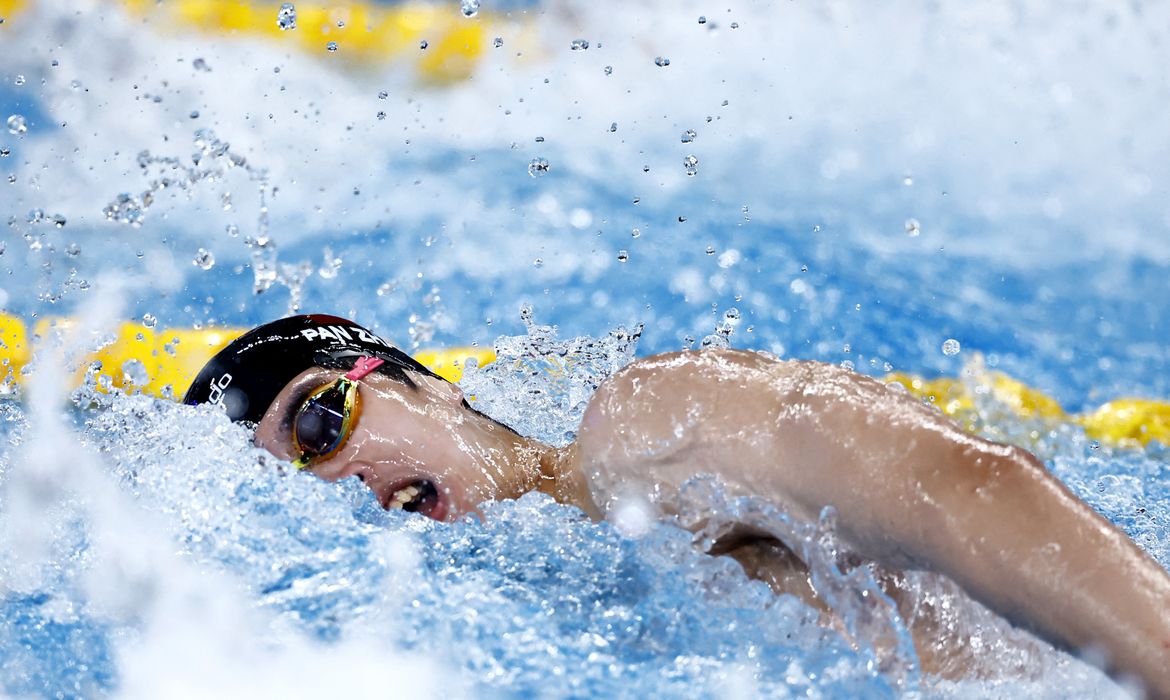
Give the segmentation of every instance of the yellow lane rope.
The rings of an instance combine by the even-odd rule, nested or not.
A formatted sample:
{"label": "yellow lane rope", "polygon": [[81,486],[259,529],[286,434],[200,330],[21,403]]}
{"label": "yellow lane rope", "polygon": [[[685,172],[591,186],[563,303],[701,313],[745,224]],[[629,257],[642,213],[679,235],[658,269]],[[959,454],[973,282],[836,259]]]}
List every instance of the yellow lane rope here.
{"label": "yellow lane rope", "polygon": [[[899,383],[912,393],[935,404],[945,413],[961,420],[975,414],[975,393],[989,393],[998,404],[1020,418],[1080,424],[1090,438],[1115,446],[1140,447],[1154,440],[1170,445],[1170,401],[1120,397],[1079,416],[1066,413],[1057,401],[1038,390],[997,371],[979,371],[974,379],[944,377],[931,380],[899,373],[888,375],[883,381]],[[126,390],[137,390],[156,397],[179,398],[199,370],[210,357],[246,330],[242,328],[154,329],[138,323],[125,323],[106,337],[90,338],[89,345],[97,349],[70,363],[80,384],[88,368],[100,363],[96,378],[99,387],[114,387]],[[42,318],[33,325],[31,333],[22,319],[0,312],[0,394],[11,394],[17,391],[33,355],[33,344],[54,335],[74,333],[80,324],[69,318]],[[475,347],[419,350],[414,357],[448,380],[458,381],[469,357],[482,366],[496,360],[493,350]]]}
{"label": "yellow lane rope", "polygon": [[1112,445],[1127,447],[1143,446],[1154,440],[1170,446],[1170,402],[1139,398],[1120,398],[1109,402],[1088,413],[1074,415],[1066,413],[1057,401],[1040,391],[1002,373],[984,370],[979,372],[974,381],[947,377],[930,380],[899,373],[888,375],[884,381],[899,383],[915,395],[930,401],[948,415],[961,419],[968,417],[975,411],[974,393],[987,392],[1018,417],[1080,424],[1090,438]]}
{"label": "yellow lane rope", "polygon": [[[111,334],[78,340],[69,335],[80,330],[80,324],[71,318],[42,318],[34,324],[30,333],[23,319],[0,312],[0,395],[14,393],[23,381],[24,372],[32,359],[34,345],[55,336],[95,349],[81,357],[69,361],[79,385],[94,363],[101,363],[95,377],[99,387],[111,387],[127,390],[135,389],[156,397],[179,398],[207,360],[247,329],[241,328],[153,329],[138,323],[123,323]],[[474,358],[480,366],[495,360],[493,350],[474,347],[419,350],[415,357],[440,375],[452,381],[458,381],[468,358]]]}
{"label": "yellow lane rope", "polygon": [[0,18],[5,19],[5,26],[0,24],[0,31],[7,25],[11,26],[12,19],[24,6],[26,0],[0,0]]}
{"label": "yellow lane rope", "polygon": [[[520,24],[483,11],[472,18],[464,17],[455,2],[433,3],[414,1],[389,6],[358,0],[313,0],[295,3],[296,27],[283,31],[276,22],[281,1],[259,3],[243,0],[122,0],[121,4],[128,12],[162,31],[185,32],[193,29],[207,34],[237,37],[258,37],[292,46],[309,54],[357,65],[393,62],[408,64],[423,83],[446,84],[467,79],[490,42],[489,31],[521,39]],[[17,31],[20,25],[18,13],[34,0],[0,0],[0,16],[6,19],[0,30]],[[337,50],[331,54],[326,45],[335,41]]]}

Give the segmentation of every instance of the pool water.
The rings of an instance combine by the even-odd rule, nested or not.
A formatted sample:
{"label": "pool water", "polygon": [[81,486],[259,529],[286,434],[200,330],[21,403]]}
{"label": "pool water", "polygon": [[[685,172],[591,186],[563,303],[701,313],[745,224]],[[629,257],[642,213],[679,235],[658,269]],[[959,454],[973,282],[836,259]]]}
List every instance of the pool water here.
{"label": "pool water", "polygon": [[[591,389],[630,357],[714,342],[851,366],[859,372],[955,376],[980,365],[1009,373],[1079,414],[1120,396],[1169,397],[1170,134],[1156,122],[1170,98],[1163,70],[1170,8],[992,2],[969,8],[857,3],[484,3],[468,18],[459,2],[436,5],[451,21],[410,37],[410,50],[376,61],[339,33],[313,38],[307,5],[295,31],[206,32],[130,4],[45,2],[0,7],[0,213],[9,224],[0,251],[0,305],[23,318],[66,314],[99,326],[130,318],[161,327],[256,324],[297,308],[346,314],[409,347],[496,343],[504,359],[464,379],[482,408],[551,443],[569,439]],[[288,695],[815,697],[1102,697],[1126,692],[1087,663],[1014,631],[936,577],[913,575],[914,592],[955,610],[954,634],[982,651],[977,675],[959,682],[918,675],[912,654],[874,652],[865,635],[900,635],[900,619],[879,602],[858,603],[872,572],[833,570],[832,523],[798,525],[761,503],[730,502],[701,480],[686,496],[693,507],[757,518],[817,549],[860,645],[816,623],[816,612],[745,578],[733,562],[701,555],[676,523],[595,523],[538,495],[490,506],[483,517],[446,525],[382,511],[359,483],[328,484],[290,472],[217,414],[142,397],[68,392],[63,351],[45,346],[23,402],[0,403],[0,682],[9,697],[154,697],[169,694]],[[1074,425],[1024,419],[989,398],[978,406],[978,430],[1032,448],[1062,480],[1166,566],[1170,564],[1170,455],[1157,442],[1140,449],[1097,444]],[[484,40],[469,76],[437,82],[424,64],[452,29],[476,28]]]}

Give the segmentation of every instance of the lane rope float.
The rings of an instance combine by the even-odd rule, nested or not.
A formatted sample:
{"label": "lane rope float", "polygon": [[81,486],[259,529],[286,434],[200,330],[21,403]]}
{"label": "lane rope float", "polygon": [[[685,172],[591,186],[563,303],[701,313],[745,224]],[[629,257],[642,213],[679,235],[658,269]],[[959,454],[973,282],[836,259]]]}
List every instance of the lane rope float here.
{"label": "lane rope float", "polygon": [[[444,85],[469,79],[495,35],[507,35],[511,46],[532,44],[529,17],[517,12],[518,20],[482,10],[467,18],[450,3],[407,2],[391,5],[360,0],[320,0],[294,3],[296,28],[282,29],[277,22],[280,3],[259,3],[240,0],[123,0],[119,3],[127,12],[167,33],[196,31],[226,37],[256,37],[294,47],[306,54],[363,66],[393,62],[410,66],[420,83]],[[0,0],[0,16],[6,19],[0,30],[19,31],[22,15],[30,16],[35,0]],[[336,52],[326,51],[329,42],[336,42]]]}
{"label": "lane rope float", "polygon": [[[1019,418],[1079,424],[1090,438],[1113,446],[1140,448],[1154,441],[1170,446],[1170,401],[1142,398],[1117,398],[1083,414],[1068,414],[1056,400],[1037,389],[998,371],[982,370],[967,378],[945,377],[929,379],[901,373],[888,374],[882,381],[898,383],[913,395],[932,403],[949,416],[962,420],[976,413],[976,393],[988,393],[998,404]],[[139,323],[124,323],[112,332],[71,343],[93,349],[70,362],[76,386],[85,380],[87,372],[93,371],[99,389],[115,388],[170,399],[180,396],[208,359],[248,329],[219,327],[155,329]],[[15,395],[26,378],[36,345],[82,330],[78,320],[62,317],[37,319],[30,330],[20,317],[0,313],[0,395]],[[497,359],[492,349],[475,347],[427,348],[415,352],[415,358],[448,380],[458,382],[470,357],[481,367]]]}

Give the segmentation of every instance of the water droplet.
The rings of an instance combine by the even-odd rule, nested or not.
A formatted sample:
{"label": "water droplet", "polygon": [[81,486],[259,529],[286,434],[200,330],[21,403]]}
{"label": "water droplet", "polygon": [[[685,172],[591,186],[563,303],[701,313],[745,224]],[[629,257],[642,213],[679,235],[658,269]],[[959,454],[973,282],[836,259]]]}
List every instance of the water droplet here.
{"label": "water droplet", "polygon": [[1088,444],[1089,449],[1095,451],[1101,449],[1101,444],[1098,440],[1093,440]]}
{"label": "water droplet", "polygon": [[528,170],[529,175],[534,178],[543,176],[548,173],[550,166],[548,161],[543,158],[535,158],[529,163]]}
{"label": "water droplet", "polygon": [[632,229],[631,234],[632,238],[639,238],[641,234],[640,230],[636,227]]}
{"label": "water droplet", "polygon": [[477,16],[480,6],[480,0],[462,0],[461,5],[461,11],[464,17],[471,18]]}
{"label": "water droplet", "polygon": [[8,148],[0,148],[0,157],[9,157],[11,154],[11,150]]}
{"label": "water droplet", "polygon": [[701,349],[725,349],[730,347],[730,342],[728,336],[716,333],[704,337],[700,342]]}
{"label": "water droplet", "polygon": [[37,224],[43,222],[45,217],[44,211],[41,209],[33,209],[28,212],[26,221],[31,224]]}
{"label": "water droplet", "polygon": [[233,224],[229,224],[224,228],[227,234],[232,237],[237,237],[239,233],[239,227]]}
{"label": "water droplet", "polygon": [[346,24],[344,20],[338,20],[336,24],[337,28],[345,28]]}
{"label": "water droplet", "polygon": [[543,259],[541,258],[536,258],[533,262],[533,267],[538,268],[542,267],[543,265]]}
{"label": "water droplet", "polygon": [[17,86],[21,86],[25,84],[26,80],[24,75],[19,74],[15,76],[14,83]]}
{"label": "water droplet", "polygon": [[296,29],[296,11],[293,3],[283,3],[279,8],[277,20],[278,27],[283,31]]}
{"label": "water droplet", "polygon": [[199,248],[196,255],[193,260],[194,265],[204,270],[210,270],[215,264],[215,259],[213,253],[203,248]]}
{"label": "water droplet", "polygon": [[617,258],[618,262],[624,263],[629,260],[629,254],[627,250],[623,249],[618,251]]}
{"label": "water droplet", "polygon": [[326,45],[326,49],[330,52],[336,52],[338,49],[338,45],[336,41],[329,41]]}
{"label": "water droplet", "polygon": [[15,135],[22,135],[27,132],[27,125],[25,117],[19,114],[13,114],[8,117],[7,122],[7,127],[10,134]]}
{"label": "water droplet", "polygon": [[386,116],[387,116],[385,111],[381,111],[377,112],[376,117],[379,120],[385,120]]}
{"label": "water droplet", "polygon": [[692,177],[697,174],[698,158],[692,154],[685,157],[683,163],[687,175]]}
{"label": "water droplet", "polygon": [[497,36],[493,40],[493,47],[498,48],[503,47],[504,41],[502,37]]}
{"label": "water droplet", "polygon": [[419,45],[420,49],[420,50],[424,50],[428,48],[429,44],[427,40],[423,39],[425,40],[421,40]]}
{"label": "water droplet", "polygon": [[572,51],[587,50],[589,47],[589,41],[585,39],[576,39],[571,42],[570,47]]}
{"label": "water droplet", "polygon": [[916,219],[912,218],[905,221],[905,231],[908,237],[918,237],[920,234],[920,222]]}
{"label": "water droplet", "polygon": [[697,135],[693,129],[688,129],[682,133],[681,138],[681,143],[690,143],[694,141]]}
{"label": "water droplet", "polygon": [[378,98],[382,100],[386,100],[387,99],[389,94],[387,91],[383,90],[378,93]]}
{"label": "water droplet", "polygon": [[544,143],[546,139],[542,136],[538,136],[533,140],[537,143]]}
{"label": "water droplet", "polygon": [[741,318],[741,313],[738,309],[733,307],[726,310],[724,314],[725,319],[729,322],[733,323],[738,323]]}
{"label": "water droplet", "polygon": [[706,24],[707,20],[708,19],[704,16],[699,16],[698,19],[698,23],[701,25]]}
{"label": "water droplet", "polygon": [[318,273],[323,279],[332,279],[336,278],[343,263],[343,259],[334,255],[330,248],[326,247],[323,252],[323,262],[321,267],[319,268]]}
{"label": "water droplet", "polygon": [[158,320],[155,316],[148,312],[143,314],[142,319],[143,325],[149,328],[153,328],[156,327]]}
{"label": "water droplet", "polygon": [[195,59],[192,64],[193,68],[198,71],[207,72],[211,72],[211,69],[206,60],[200,57]]}
{"label": "water droplet", "polygon": [[715,247],[710,245],[708,246],[707,246],[705,251],[707,255],[712,256],[710,255],[714,255],[715,251]]}
{"label": "water droplet", "polygon": [[198,110],[194,110],[190,112],[189,117],[191,119],[195,119],[199,118],[200,114]]}
{"label": "water droplet", "polygon": [[941,348],[944,355],[949,356],[957,355],[961,349],[961,343],[957,340],[952,338],[944,341]]}
{"label": "water droplet", "polygon": [[913,185],[914,183],[912,176],[906,175],[903,180],[903,185],[909,187]]}
{"label": "water droplet", "polygon": [[149,374],[143,362],[137,359],[130,359],[123,363],[122,368],[124,384],[129,384],[139,386],[143,386],[149,382]]}
{"label": "water droplet", "polygon": [[655,58],[655,64],[660,67],[670,66],[670,59],[668,58],[659,56]]}
{"label": "water droplet", "polygon": [[730,26],[731,29],[737,29],[740,27],[739,26],[738,22],[732,22]]}
{"label": "water droplet", "polygon": [[67,223],[67,219],[60,213],[55,213],[52,218],[53,223],[56,228],[60,229],[65,227]]}
{"label": "water droplet", "polygon": [[609,128],[609,132],[613,133],[617,131],[617,122],[612,122]]}
{"label": "water droplet", "polygon": [[608,76],[612,74],[613,70],[612,66],[608,65],[604,67],[604,74]]}
{"label": "water droplet", "polygon": [[65,250],[66,254],[72,257],[76,257],[81,254],[81,249],[79,245],[75,242],[70,242],[67,246]]}

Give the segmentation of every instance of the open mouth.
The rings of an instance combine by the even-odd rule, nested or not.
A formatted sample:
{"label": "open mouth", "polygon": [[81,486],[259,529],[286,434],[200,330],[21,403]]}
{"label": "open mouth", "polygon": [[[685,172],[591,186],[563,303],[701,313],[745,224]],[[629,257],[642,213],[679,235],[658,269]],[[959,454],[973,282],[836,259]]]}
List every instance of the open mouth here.
{"label": "open mouth", "polygon": [[389,498],[382,506],[388,510],[401,510],[418,513],[437,520],[442,520],[446,511],[446,505],[441,493],[432,481],[425,479],[419,479],[404,484],[391,492]]}

